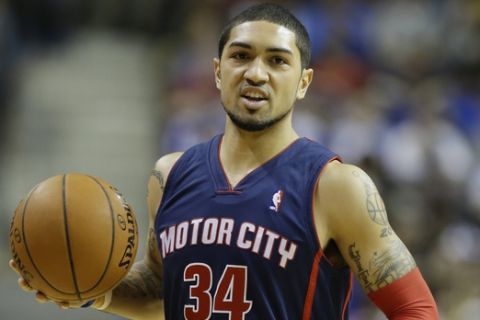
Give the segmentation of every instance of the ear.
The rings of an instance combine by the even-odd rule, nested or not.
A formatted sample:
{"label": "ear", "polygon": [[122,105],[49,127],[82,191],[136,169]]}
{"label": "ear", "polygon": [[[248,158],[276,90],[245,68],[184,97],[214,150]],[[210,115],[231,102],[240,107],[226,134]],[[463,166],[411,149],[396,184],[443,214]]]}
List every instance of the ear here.
{"label": "ear", "polygon": [[309,68],[311,69],[303,69],[302,74],[297,91],[296,98],[300,100],[304,98],[308,88],[313,78],[313,69]]}
{"label": "ear", "polygon": [[216,88],[219,90],[221,89],[221,85],[220,60],[219,58],[215,58],[213,59],[214,67],[214,71]]}

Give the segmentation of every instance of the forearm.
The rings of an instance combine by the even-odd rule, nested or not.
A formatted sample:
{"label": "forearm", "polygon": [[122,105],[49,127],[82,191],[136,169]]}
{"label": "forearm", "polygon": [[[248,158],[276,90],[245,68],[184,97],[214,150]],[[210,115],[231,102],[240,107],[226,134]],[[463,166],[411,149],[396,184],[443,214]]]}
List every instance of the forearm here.
{"label": "forearm", "polygon": [[122,282],[113,290],[111,303],[104,311],[130,319],[156,319],[154,320],[163,319],[163,287],[161,275],[152,271],[142,260],[135,264]]}

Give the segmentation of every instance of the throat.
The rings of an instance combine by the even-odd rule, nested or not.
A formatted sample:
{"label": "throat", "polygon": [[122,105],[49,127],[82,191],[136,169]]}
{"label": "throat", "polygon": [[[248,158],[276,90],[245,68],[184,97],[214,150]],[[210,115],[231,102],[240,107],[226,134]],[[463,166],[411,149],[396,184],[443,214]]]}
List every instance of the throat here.
{"label": "throat", "polygon": [[223,169],[224,174],[232,188],[236,186],[250,174],[277,156],[299,138],[293,130],[291,135],[286,136],[278,135],[272,139],[268,132],[258,133],[251,133],[235,134],[235,130],[230,130],[225,132],[220,143],[218,153],[220,163]]}
{"label": "throat", "polygon": [[236,188],[238,185],[249,173],[239,174],[231,174],[229,175],[225,173],[229,183],[231,189],[236,189]]}
{"label": "throat", "polygon": [[225,177],[230,185],[231,189],[235,189],[237,185],[260,166],[261,164],[249,166],[245,166],[243,165],[239,166],[229,162],[223,162],[222,166]]}

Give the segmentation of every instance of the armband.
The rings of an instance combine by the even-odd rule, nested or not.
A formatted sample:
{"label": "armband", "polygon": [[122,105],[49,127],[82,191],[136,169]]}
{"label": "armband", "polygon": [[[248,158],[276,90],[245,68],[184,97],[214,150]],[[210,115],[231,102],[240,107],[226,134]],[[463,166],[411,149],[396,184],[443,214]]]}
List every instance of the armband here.
{"label": "armband", "polygon": [[435,301],[429,289],[418,268],[415,268],[403,277],[386,286],[368,294],[368,296],[384,313],[388,319],[400,320],[403,319],[435,320],[440,318],[439,316]]}

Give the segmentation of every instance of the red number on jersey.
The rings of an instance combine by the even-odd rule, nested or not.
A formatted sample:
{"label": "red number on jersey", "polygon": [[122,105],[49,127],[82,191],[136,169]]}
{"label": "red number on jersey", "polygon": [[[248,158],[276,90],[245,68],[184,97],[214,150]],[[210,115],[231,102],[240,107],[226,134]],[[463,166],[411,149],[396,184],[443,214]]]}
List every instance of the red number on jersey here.
{"label": "red number on jersey", "polygon": [[231,320],[243,320],[245,315],[251,308],[253,302],[246,300],[247,286],[247,270],[246,266],[227,265],[218,284],[214,299],[214,312],[224,313],[228,313]]}
{"label": "red number on jersey", "polygon": [[[247,286],[247,266],[227,265],[218,283],[213,300],[213,312],[229,314],[229,319],[234,320],[243,320],[245,316],[250,310],[252,305],[251,301],[246,300]],[[194,281],[190,288],[190,298],[196,301],[196,305],[185,305],[184,310],[184,315],[187,320],[204,320],[210,318],[212,311],[212,298],[210,291],[212,284],[212,271],[208,265],[201,263],[193,263],[186,266],[184,273],[184,281]]]}
{"label": "red number on jersey", "polygon": [[210,291],[212,283],[212,271],[208,265],[200,263],[192,263],[187,266],[184,271],[184,281],[196,281],[193,285],[190,286],[190,298],[196,300],[196,305],[185,305],[184,312],[185,319],[205,320],[210,318],[211,312],[211,302],[212,298],[209,291]]}

